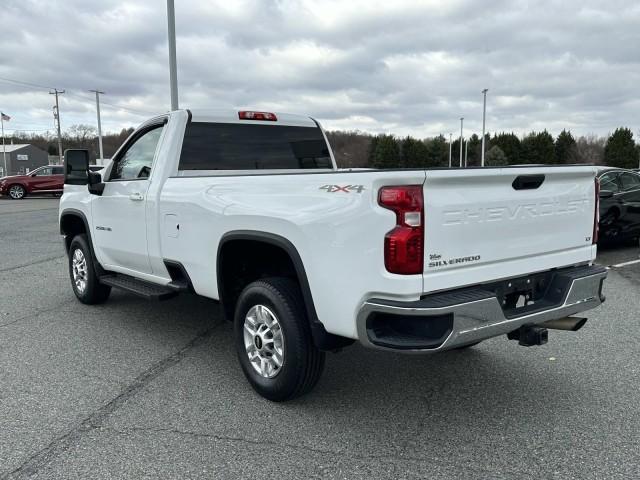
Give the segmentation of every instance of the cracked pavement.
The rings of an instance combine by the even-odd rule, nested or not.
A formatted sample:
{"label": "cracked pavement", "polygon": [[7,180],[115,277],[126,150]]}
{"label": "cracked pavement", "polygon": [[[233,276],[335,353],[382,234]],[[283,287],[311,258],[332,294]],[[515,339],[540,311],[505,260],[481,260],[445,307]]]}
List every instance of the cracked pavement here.
{"label": "cracked pavement", "polygon": [[[607,303],[590,314],[586,326],[578,333],[550,332],[549,345],[525,348],[497,337],[467,351],[446,352],[435,356],[408,356],[370,351],[358,346],[328,356],[324,376],[312,394],[287,404],[273,404],[254,394],[244,379],[232,348],[230,325],[221,322],[217,304],[191,295],[153,304],[117,291],[105,305],[90,307],[79,304],[71,292],[57,227],[57,200],[27,199],[22,202],[0,201],[0,479],[173,478],[411,478],[576,478],[634,478],[640,468],[640,331],[637,320],[640,303],[640,264],[611,270],[606,286]],[[638,258],[637,247],[602,251],[603,265]]]}

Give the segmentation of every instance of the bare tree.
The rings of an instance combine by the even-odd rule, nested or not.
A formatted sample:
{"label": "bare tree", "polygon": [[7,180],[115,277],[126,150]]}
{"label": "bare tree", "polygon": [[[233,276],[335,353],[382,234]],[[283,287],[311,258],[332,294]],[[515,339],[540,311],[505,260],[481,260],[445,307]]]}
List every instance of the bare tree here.
{"label": "bare tree", "polygon": [[579,137],[576,142],[577,152],[577,156],[576,161],[579,163],[586,163],[600,165],[604,165],[604,149],[607,138],[599,137],[593,133],[588,135]]}

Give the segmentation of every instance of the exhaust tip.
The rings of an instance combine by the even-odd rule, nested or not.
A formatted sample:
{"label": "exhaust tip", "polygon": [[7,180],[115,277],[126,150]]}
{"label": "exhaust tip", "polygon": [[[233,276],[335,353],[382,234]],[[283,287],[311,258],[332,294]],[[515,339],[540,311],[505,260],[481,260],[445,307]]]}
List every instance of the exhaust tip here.
{"label": "exhaust tip", "polygon": [[563,317],[565,318],[556,319],[548,321],[540,325],[546,328],[559,330],[572,331],[574,332],[579,330],[587,323],[587,318],[581,317]]}

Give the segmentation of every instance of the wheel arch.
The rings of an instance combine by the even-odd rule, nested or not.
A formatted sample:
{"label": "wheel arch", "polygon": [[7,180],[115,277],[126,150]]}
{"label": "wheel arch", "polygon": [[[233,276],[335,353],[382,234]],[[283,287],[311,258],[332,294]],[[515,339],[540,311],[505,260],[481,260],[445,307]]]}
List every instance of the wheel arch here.
{"label": "wheel arch", "polygon": [[60,234],[64,236],[65,253],[68,253],[72,239],[75,236],[82,233],[86,234],[90,250],[96,266],[100,271],[97,273],[102,273],[102,268],[97,259],[94,248],[89,223],[85,214],[80,210],[71,208],[67,208],[61,212],[59,222]]}
{"label": "wheel arch", "polygon": [[219,298],[227,319],[232,319],[235,306],[235,301],[233,291],[229,291],[230,281],[225,277],[229,268],[228,263],[230,258],[225,258],[231,246],[249,242],[255,246],[259,245],[268,246],[269,250],[277,249],[284,255],[283,260],[290,260],[295,278],[301,290],[314,343],[319,348],[323,350],[334,350],[351,344],[354,340],[328,333],[319,319],[315,307],[304,264],[296,247],[287,239],[279,235],[267,232],[246,230],[238,230],[225,233],[219,242],[216,260],[216,270]]}
{"label": "wheel arch", "polygon": [[13,186],[18,186],[22,187],[25,193],[25,197],[27,194],[31,193],[31,191],[26,183],[22,181],[14,181],[9,183],[8,182],[7,188],[6,186],[8,192]]}

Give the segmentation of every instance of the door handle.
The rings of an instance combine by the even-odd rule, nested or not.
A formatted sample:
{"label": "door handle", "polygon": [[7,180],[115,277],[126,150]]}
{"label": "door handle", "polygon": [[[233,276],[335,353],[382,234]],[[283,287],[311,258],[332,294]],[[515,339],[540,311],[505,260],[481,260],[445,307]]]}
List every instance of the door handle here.
{"label": "door handle", "polygon": [[141,201],[145,198],[144,197],[141,193],[137,192],[136,192],[129,194],[129,199],[133,201]]}

